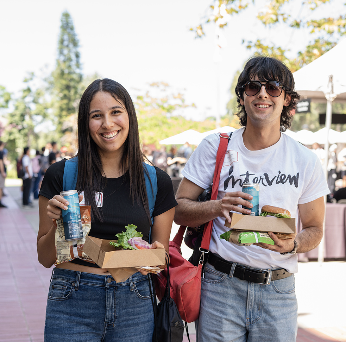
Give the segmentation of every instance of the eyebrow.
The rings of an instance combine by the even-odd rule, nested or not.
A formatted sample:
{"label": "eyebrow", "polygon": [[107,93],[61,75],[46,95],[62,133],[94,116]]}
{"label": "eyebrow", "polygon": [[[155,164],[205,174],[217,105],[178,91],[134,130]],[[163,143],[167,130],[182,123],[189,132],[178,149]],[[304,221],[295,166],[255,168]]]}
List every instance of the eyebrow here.
{"label": "eyebrow", "polygon": [[[114,106],[109,109],[110,110],[119,109],[123,109],[123,107],[119,106]],[[100,112],[102,110],[97,109],[92,111],[88,114],[90,115],[96,112]]]}

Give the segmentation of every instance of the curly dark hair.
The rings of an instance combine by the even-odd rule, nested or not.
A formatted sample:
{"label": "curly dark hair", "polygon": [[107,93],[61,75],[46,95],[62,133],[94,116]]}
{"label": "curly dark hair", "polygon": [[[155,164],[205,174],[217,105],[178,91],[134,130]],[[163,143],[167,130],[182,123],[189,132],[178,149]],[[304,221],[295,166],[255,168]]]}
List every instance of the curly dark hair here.
{"label": "curly dark hair", "polygon": [[290,113],[292,109],[296,109],[296,104],[300,97],[298,93],[294,89],[295,84],[292,72],[282,62],[275,58],[264,56],[257,56],[249,59],[239,77],[235,90],[237,97],[239,112],[235,114],[239,117],[241,126],[246,126],[247,122],[247,114],[243,105],[241,105],[240,100],[244,100],[243,93],[244,95],[244,89],[242,88],[248,81],[252,80],[257,76],[259,80],[275,80],[280,82],[283,87],[285,92],[285,96],[288,95],[292,98],[288,106],[284,106],[282,111],[280,123],[280,128],[283,132],[290,127],[293,117]]}

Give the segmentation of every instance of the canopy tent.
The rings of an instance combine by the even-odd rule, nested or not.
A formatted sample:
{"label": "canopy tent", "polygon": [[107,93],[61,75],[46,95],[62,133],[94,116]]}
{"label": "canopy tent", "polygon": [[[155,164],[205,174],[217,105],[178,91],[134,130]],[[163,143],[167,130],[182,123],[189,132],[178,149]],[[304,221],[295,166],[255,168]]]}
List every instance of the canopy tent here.
{"label": "canopy tent", "polygon": [[315,142],[314,133],[311,131],[306,130],[303,130],[296,132],[294,139],[300,142],[305,145],[311,145]]}
{"label": "canopy tent", "polygon": [[[325,150],[326,156],[324,164],[324,170],[327,178],[328,153],[329,149],[329,132],[331,123],[332,109],[332,103],[334,100],[338,102],[346,102],[346,70],[344,61],[346,53],[346,39],[343,39],[332,49],[311,63],[294,73],[295,88],[302,98],[309,98],[313,101],[318,102],[327,102],[326,115],[326,119]],[[319,246],[318,260],[322,263],[324,254],[323,247],[324,243],[323,238]]]}
{"label": "canopy tent", "polygon": [[207,136],[214,133],[227,133],[232,132],[236,130],[234,127],[226,126],[217,128],[216,129],[201,133],[201,140],[205,138]]}
{"label": "canopy tent", "polygon": [[162,145],[173,145],[184,144],[187,142],[192,145],[198,145],[202,139],[200,136],[202,134],[197,131],[191,129],[189,130],[188,130],[170,137],[162,140],[159,143]]}

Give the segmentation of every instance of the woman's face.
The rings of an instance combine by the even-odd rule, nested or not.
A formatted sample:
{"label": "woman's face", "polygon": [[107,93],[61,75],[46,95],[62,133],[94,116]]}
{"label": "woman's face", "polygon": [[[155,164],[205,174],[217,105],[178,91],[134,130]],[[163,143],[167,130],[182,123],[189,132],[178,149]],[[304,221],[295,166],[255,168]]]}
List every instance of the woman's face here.
{"label": "woman's face", "polygon": [[128,137],[129,129],[129,117],[124,104],[120,101],[112,97],[110,93],[99,91],[94,96],[90,104],[89,119],[89,131],[91,137],[98,147],[99,151],[101,155],[114,154],[118,154],[122,155],[124,147],[124,143]]}

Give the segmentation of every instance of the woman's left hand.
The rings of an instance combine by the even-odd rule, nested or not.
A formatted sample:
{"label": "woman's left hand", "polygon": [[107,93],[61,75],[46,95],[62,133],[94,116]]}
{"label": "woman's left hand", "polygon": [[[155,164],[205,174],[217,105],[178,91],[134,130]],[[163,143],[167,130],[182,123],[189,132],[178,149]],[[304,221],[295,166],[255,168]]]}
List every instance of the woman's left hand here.
{"label": "woman's left hand", "polygon": [[[155,241],[155,242],[151,244],[151,249],[164,249],[164,245],[161,243],[157,241]],[[143,275],[147,275],[149,272],[147,270],[143,269],[139,269],[139,272]],[[166,267],[163,265],[161,266],[158,267],[165,269],[164,268]]]}

